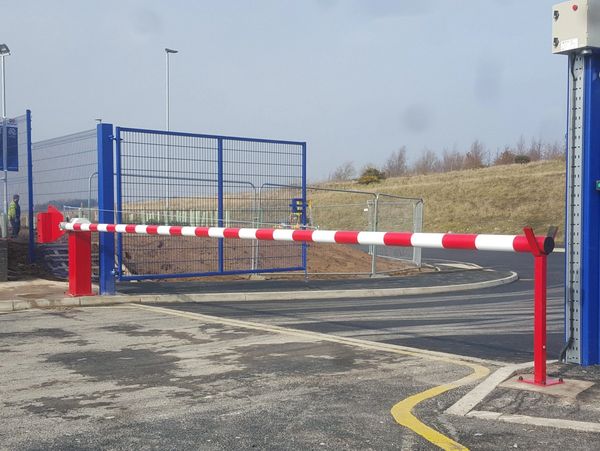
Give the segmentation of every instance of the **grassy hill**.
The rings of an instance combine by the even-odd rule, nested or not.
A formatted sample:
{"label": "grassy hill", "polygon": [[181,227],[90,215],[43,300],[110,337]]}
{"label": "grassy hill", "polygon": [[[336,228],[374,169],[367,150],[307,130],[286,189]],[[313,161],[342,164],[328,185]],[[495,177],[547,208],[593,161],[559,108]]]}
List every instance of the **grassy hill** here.
{"label": "grassy hill", "polygon": [[[522,165],[518,164],[419,176],[412,176],[387,179],[381,183],[364,186],[355,182],[331,183],[323,185],[337,188],[369,190],[409,197],[418,197],[424,199],[424,231],[429,232],[502,233],[514,234],[521,233],[524,226],[530,225],[540,234],[545,233],[549,226],[554,225],[559,227],[558,241],[563,241],[564,226],[565,166],[564,161],[543,161]],[[314,193],[313,201],[318,202],[320,193]],[[326,193],[330,201],[332,194]]]}

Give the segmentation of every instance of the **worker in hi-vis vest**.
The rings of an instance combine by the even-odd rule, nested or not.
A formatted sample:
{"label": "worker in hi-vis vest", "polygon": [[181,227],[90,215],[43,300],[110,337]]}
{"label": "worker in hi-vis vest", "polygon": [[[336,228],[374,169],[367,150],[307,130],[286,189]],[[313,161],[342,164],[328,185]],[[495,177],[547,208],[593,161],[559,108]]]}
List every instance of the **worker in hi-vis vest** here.
{"label": "worker in hi-vis vest", "polygon": [[20,229],[20,223],[21,211],[19,203],[19,195],[15,194],[12,201],[9,206],[8,212],[8,216],[11,226],[11,235],[14,239],[18,236]]}

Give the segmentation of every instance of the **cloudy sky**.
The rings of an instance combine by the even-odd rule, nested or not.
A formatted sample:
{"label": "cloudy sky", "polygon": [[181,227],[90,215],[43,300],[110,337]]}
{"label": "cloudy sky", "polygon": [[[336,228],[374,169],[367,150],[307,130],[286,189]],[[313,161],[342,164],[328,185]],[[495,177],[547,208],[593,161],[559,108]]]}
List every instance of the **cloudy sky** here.
{"label": "cloudy sky", "polygon": [[184,131],[301,140],[308,141],[309,180],[322,179],[342,161],[381,164],[392,151],[405,144],[412,160],[425,148],[465,150],[474,139],[480,139],[492,151],[523,136],[554,141],[564,137],[567,57],[551,55],[551,0],[240,0],[236,1],[132,0],[76,1],[0,0],[1,19],[0,42],[7,43],[13,53],[7,60],[8,114],[19,115],[28,107],[33,111],[35,141],[92,128],[97,118],[123,126],[165,128],[165,46],[181,51],[171,59],[171,128]]}

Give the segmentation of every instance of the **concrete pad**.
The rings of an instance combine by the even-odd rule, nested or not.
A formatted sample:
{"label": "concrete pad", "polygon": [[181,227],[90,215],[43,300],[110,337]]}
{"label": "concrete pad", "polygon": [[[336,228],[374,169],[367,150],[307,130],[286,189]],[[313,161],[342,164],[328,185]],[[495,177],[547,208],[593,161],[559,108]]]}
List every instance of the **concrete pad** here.
{"label": "concrete pad", "polygon": [[563,383],[554,385],[545,386],[541,386],[525,383],[519,380],[520,377],[529,378],[533,375],[528,374],[526,375],[517,375],[500,384],[500,387],[543,393],[543,394],[561,397],[574,400],[580,393],[595,385],[595,383],[590,381],[570,379],[564,379]]}

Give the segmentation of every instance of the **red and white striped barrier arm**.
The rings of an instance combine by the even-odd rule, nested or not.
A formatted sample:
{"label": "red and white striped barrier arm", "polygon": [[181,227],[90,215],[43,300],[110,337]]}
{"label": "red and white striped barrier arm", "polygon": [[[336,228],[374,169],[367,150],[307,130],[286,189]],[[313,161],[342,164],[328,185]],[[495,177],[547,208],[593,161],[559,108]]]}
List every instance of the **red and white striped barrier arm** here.
{"label": "red and white striped barrier arm", "polygon": [[[449,249],[480,250],[514,252],[533,252],[525,235],[454,234],[433,233],[387,232],[310,230],[272,229],[172,226],[118,224],[104,224],[73,222],[60,222],[60,228],[65,231],[100,232],[147,235],[180,236],[277,241],[328,243],[373,245]],[[539,245],[547,254],[551,253],[554,247],[553,237],[539,236],[535,238]]]}

